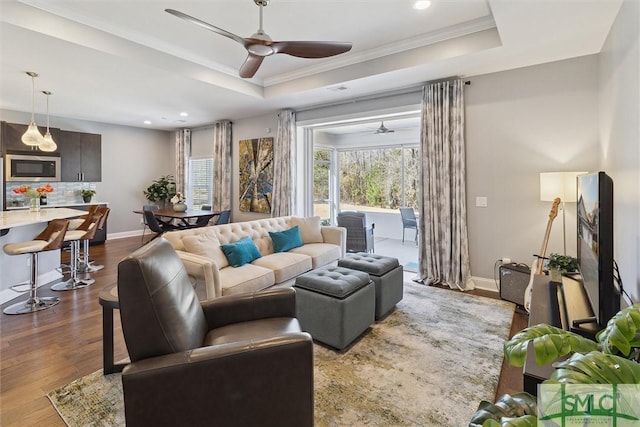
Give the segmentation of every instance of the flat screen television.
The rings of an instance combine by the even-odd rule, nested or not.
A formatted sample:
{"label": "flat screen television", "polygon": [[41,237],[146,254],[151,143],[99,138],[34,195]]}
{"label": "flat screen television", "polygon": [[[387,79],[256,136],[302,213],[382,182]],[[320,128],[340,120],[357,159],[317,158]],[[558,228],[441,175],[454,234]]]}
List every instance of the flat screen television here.
{"label": "flat screen television", "polygon": [[594,314],[596,318],[590,319],[582,319],[578,323],[597,323],[599,329],[604,327],[610,318],[614,316],[620,309],[620,292],[615,285],[614,276],[613,231],[613,180],[603,172],[597,172],[577,176],[577,257],[585,291]]}

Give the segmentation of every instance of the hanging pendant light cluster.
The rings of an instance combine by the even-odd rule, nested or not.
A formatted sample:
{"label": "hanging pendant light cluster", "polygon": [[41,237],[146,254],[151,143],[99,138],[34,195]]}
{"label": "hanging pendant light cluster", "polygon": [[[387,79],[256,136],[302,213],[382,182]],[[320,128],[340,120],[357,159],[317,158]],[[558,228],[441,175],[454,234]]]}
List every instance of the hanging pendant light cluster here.
{"label": "hanging pendant light cluster", "polygon": [[22,135],[21,140],[24,144],[33,148],[34,149],[39,149],[46,152],[52,152],[57,149],[57,145],[53,139],[49,130],[49,97],[52,93],[48,91],[43,91],[41,92],[47,96],[47,131],[43,137],[35,123],[35,79],[39,75],[35,72],[29,71],[25,73],[32,78],[32,103],[31,120],[25,133]]}

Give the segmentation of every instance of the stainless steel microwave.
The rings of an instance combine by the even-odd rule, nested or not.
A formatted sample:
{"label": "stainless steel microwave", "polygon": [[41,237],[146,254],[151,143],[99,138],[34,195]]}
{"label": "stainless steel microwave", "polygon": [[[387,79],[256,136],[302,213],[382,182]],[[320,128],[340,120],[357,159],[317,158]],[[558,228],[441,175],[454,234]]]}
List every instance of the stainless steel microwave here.
{"label": "stainless steel microwave", "polygon": [[50,182],[60,181],[60,157],[24,155],[6,154],[5,171],[6,181],[16,181],[39,182],[45,181]]}

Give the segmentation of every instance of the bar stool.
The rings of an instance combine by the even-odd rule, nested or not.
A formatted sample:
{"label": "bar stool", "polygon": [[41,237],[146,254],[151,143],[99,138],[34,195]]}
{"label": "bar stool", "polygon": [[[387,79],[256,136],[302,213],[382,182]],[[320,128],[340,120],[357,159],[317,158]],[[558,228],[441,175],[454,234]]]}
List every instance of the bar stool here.
{"label": "bar stool", "polygon": [[83,224],[86,219],[90,217],[97,212],[100,207],[99,205],[90,205],[87,211],[87,214],[81,216],[77,218],[69,220],[69,225],[68,229],[69,231],[74,230],[76,230],[79,226]]}
{"label": "bar stool", "polygon": [[[82,259],[78,266],[78,271],[82,273],[90,273],[97,272],[105,267],[102,265],[93,265],[94,261],[89,260],[89,243],[90,239],[83,239]],[[100,207],[94,212],[101,215],[101,217],[97,225],[97,230],[102,230],[106,223],[107,218],[110,212],[110,208],[106,207]]]}
{"label": "bar stool", "polygon": [[71,249],[70,258],[70,278],[66,281],[57,283],[51,286],[51,289],[55,291],[64,291],[80,289],[93,284],[96,280],[89,278],[84,278],[80,279],[78,276],[78,265],[80,250],[80,240],[89,239],[93,238],[98,228],[97,225],[102,215],[97,213],[86,219],[76,230],[67,232],[64,240],[70,242]]}
{"label": "bar stool", "polygon": [[2,311],[6,314],[22,314],[35,312],[49,308],[60,302],[58,297],[37,297],[38,257],[38,253],[48,251],[60,249],[64,240],[69,223],[69,220],[59,219],[51,221],[48,225],[34,240],[25,242],[18,242],[6,244],[3,249],[9,255],[14,255],[31,254],[31,267],[29,297],[26,301],[20,302],[7,307]]}

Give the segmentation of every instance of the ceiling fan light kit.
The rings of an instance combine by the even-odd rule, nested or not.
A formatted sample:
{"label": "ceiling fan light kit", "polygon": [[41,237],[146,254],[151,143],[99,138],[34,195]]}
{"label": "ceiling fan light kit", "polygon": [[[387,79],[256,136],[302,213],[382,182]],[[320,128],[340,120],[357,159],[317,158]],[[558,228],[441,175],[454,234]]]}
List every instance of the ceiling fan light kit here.
{"label": "ceiling fan light kit", "polygon": [[165,9],[166,12],[213,32],[233,40],[242,45],[248,51],[248,56],[240,68],[239,75],[243,78],[250,78],[255,75],[265,57],[277,54],[285,54],[296,57],[305,58],[325,58],[351,51],[352,44],[348,42],[318,41],[273,41],[269,35],[263,30],[263,8],[269,4],[269,0],[253,0],[260,9],[258,31],[249,37],[244,38],[194,17],[173,9]]}

